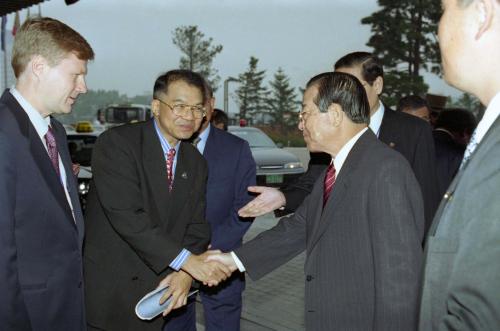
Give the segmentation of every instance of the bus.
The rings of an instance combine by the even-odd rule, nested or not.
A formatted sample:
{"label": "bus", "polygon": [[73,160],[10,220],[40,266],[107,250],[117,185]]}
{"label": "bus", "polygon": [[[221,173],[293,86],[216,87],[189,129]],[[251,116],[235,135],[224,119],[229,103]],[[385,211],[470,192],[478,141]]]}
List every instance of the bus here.
{"label": "bus", "polygon": [[100,124],[107,128],[124,124],[145,121],[151,118],[152,114],[150,105],[136,104],[111,104],[104,108],[99,110],[97,114],[98,120]]}

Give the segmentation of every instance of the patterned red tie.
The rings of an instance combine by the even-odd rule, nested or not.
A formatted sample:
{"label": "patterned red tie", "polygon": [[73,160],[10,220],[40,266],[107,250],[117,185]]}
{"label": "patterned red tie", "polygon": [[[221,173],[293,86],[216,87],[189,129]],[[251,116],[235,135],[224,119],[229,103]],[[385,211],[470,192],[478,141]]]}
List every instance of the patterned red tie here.
{"label": "patterned red tie", "polygon": [[332,161],[329,166],[328,165],[327,172],[325,178],[324,185],[323,206],[324,207],[325,206],[331,192],[331,191],[336,179],[336,170],[334,166]]}
{"label": "patterned red tie", "polygon": [[167,170],[167,175],[169,186],[169,191],[171,191],[173,186],[173,166],[175,154],[176,153],[175,148],[172,148],[168,151],[167,156],[166,164]]}
{"label": "patterned red tie", "polygon": [[46,142],[47,146],[48,154],[54,168],[59,179],[61,178],[60,174],[59,163],[59,159],[57,146],[55,138],[51,127],[49,125],[47,133],[44,135]]}

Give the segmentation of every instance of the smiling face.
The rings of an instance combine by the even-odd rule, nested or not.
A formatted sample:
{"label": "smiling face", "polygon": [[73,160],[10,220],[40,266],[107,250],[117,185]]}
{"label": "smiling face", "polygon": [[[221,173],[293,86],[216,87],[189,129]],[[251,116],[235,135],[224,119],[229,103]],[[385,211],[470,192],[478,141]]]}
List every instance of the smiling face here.
{"label": "smiling face", "polygon": [[175,146],[179,140],[189,139],[199,128],[203,118],[195,118],[192,111],[188,111],[182,116],[175,115],[169,105],[172,106],[180,104],[194,106],[198,105],[203,106],[203,92],[197,87],[189,84],[182,80],[178,80],[168,84],[167,93],[162,93],[160,97],[163,103],[158,100],[152,100],[152,110],[160,130],[171,146]]}
{"label": "smiling face", "polygon": [[40,112],[45,116],[52,114],[65,114],[70,113],[73,105],[79,95],[87,92],[87,87],[85,82],[85,78],[87,71],[87,61],[78,59],[74,53],[70,53],[57,64],[51,67],[43,58],[33,61],[40,65],[38,72],[38,85],[39,89],[37,106]]}

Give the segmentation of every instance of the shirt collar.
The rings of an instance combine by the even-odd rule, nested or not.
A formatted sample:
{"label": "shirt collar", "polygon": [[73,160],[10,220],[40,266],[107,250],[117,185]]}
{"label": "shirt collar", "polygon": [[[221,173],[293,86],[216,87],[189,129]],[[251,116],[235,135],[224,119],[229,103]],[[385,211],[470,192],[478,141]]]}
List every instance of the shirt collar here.
{"label": "shirt collar", "polygon": [[379,134],[381,125],[385,111],[385,108],[382,102],[379,101],[379,107],[375,113],[371,116],[370,121],[369,127],[376,135],[378,138]]}
{"label": "shirt collar", "polygon": [[200,137],[200,141],[197,143],[196,147],[201,154],[203,154],[211,128],[210,122],[209,124],[198,136],[199,139]]}
{"label": "shirt collar", "polygon": [[[165,157],[171,148],[172,148],[165,137],[163,135],[156,121],[156,119],[152,119],[154,123],[155,130],[160,141],[162,149],[164,153]],[[179,145],[179,141],[173,148],[175,148],[176,153],[174,159],[175,161],[177,158],[178,152],[180,144]]]}
{"label": "shirt collar", "polygon": [[50,122],[50,116],[43,118],[41,114],[27,101],[15,87],[11,87],[9,91],[21,106],[28,116],[36,131],[42,140],[44,142],[44,137],[47,133]]}
{"label": "shirt collar", "polygon": [[475,135],[475,139],[478,144],[485,135],[500,113],[500,92],[495,95],[495,96],[490,102],[483,116],[476,129]]}
{"label": "shirt collar", "polygon": [[364,128],[353,137],[344,145],[333,159],[334,166],[338,177],[338,175],[348,155],[355,144],[362,134],[368,130],[368,128]]}

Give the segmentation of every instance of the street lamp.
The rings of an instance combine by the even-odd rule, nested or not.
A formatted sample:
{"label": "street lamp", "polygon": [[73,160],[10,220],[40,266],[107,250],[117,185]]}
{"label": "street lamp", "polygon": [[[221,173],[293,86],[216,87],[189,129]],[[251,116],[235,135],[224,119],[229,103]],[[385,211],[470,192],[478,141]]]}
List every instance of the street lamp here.
{"label": "street lamp", "polygon": [[229,117],[228,108],[228,86],[229,82],[236,82],[240,81],[236,78],[232,77],[228,77],[228,78],[224,80],[224,111]]}

